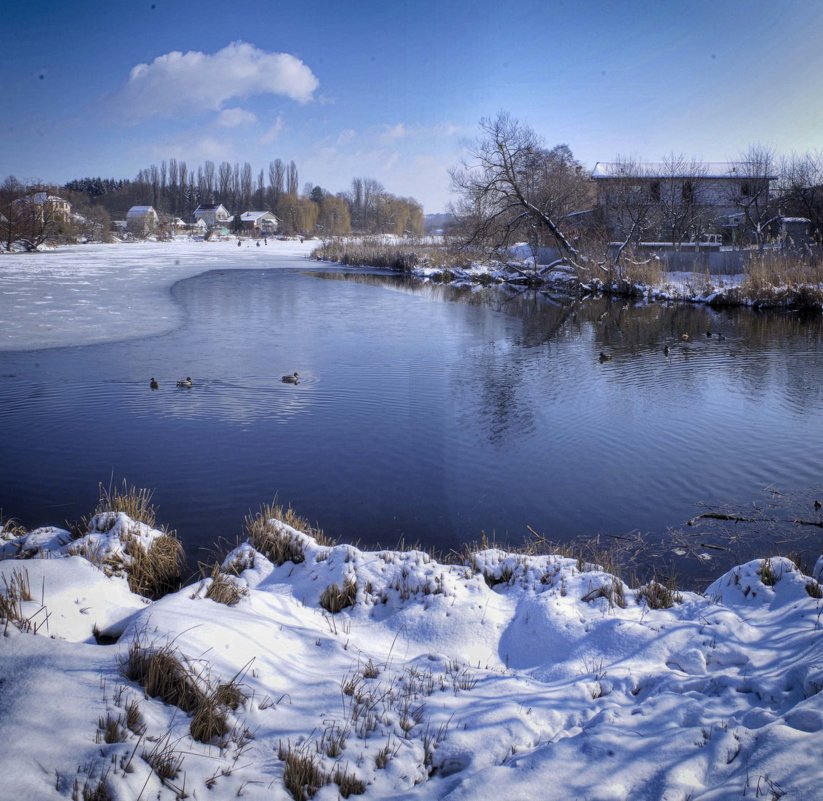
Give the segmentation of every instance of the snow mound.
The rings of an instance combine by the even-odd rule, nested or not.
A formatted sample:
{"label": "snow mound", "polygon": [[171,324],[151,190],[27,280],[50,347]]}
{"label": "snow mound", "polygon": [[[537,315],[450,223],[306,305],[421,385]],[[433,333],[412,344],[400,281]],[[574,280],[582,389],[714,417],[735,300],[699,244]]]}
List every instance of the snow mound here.
{"label": "snow mound", "polygon": [[[49,627],[23,633],[9,623],[0,650],[4,744],[0,765],[10,797],[68,798],[75,787],[106,785],[114,798],[174,798],[182,791],[200,797],[289,798],[300,765],[322,801],[351,793],[368,798],[435,799],[520,798],[672,801],[772,797],[820,798],[819,733],[823,727],[823,653],[819,630],[821,602],[818,582],[781,557],[751,561],[722,575],[704,595],[685,592],[669,596],[632,589],[597,566],[560,556],[512,554],[491,547],[469,552],[457,563],[439,562],[423,551],[364,551],[349,545],[325,545],[277,520],[268,523],[288,547],[276,560],[245,542],[203,581],[150,603],[130,592],[125,580],[86,560],[86,553],[128,557],[128,538],[139,536],[146,547],[162,533],[118,516],[95,519],[83,539],[64,543],[66,532],[48,528],[2,544],[6,561],[0,562],[0,591],[6,594],[24,570],[37,598],[25,604],[48,606]],[[136,654],[159,654],[210,702],[225,724],[203,741],[194,736],[200,711],[154,689],[127,666]],[[94,621],[120,638],[111,646],[95,644]],[[67,736],[47,736],[55,714]],[[165,776],[156,752],[164,750],[171,765]]]}

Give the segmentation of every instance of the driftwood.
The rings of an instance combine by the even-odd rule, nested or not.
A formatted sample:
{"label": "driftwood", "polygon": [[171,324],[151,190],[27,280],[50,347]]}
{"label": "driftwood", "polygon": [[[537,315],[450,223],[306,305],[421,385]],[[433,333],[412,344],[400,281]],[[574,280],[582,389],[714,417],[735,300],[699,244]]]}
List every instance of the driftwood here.
{"label": "driftwood", "polygon": [[777,518],[759,517],[748,517],[739,515],[717,512],[706,512],[698,515],[690,519],[686,525],[693,526],[701,519],[708,519],[725,521],[753,523],[757,522],[778,523],[792,523],[798,526],[811,526],[823,528],[823,520],[817,521],[812,521],[800,519],[782,520]]}

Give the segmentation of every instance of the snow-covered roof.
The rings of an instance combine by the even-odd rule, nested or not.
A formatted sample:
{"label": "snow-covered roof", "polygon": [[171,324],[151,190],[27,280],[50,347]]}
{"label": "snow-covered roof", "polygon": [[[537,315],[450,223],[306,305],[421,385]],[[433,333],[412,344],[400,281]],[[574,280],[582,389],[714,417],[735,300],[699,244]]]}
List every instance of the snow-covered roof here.
{"label": "snow-covered roof", "polygon": [[263,218],[269,218],[276,221],[277,219],[270,211],[248,211],[241,214],[240,217],[241,221],[246,222],[255,222]]}
{"label": "snow-covered roof", "polygon": [[[660,162],[597,162],[591,174],[592,179],[600,179],[633,177],[647,179],[669,179],[686,178],[723,179],[760,177],[760,171],[757,166],[746,162],[686,162],[679,164]],[[777,180],[777,175],[767,175],[768,180]]]}
{"label": "snow-covered roof", "polygon": [[127,213],[127,218],[141,217],[147,215],[151,213],[156,213],[152,206],[132,206]]}

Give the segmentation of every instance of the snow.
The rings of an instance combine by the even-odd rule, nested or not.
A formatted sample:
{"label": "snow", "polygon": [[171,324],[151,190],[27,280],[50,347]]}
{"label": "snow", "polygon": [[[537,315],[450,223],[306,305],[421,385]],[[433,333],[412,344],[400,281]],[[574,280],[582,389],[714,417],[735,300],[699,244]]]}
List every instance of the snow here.
{"label": "snow", "polygon": [[[348,545],[327,547],[277,521],[273,526],[302,550],[304,561],[277,566],[245,543],[223,561],[227,578],[244,593],[233,607],[206,598],[212,578],[151,603],[130,593],[126,579],[87,562],[83,553],[104,567],[132,535],[148,546],[160,533],[121,515],[95,517],[83,538],[50,527],[6,542],[0,563],[0,592],[7,594],[16,574],[26,571],[34,600],[22,604],[38,633],[23,633],[10,624],[0,642],[0,767],[5,798],[71,798],[75,781],[93,788],[102,776],[114,799],[175,798],[175,786],[194,798],[285,799],[283,748],[303,749],[330,773],[337,766],[365,781],[364,799],[547,799],[715,801],[748,797],[820,799],[819,737],[823,724],[823,650],[820,633],[821,601],[811,596],[816,583],[785,557],[751,561],[720,576],[702,596],[687,592],[669,609],[650,609],[638,593],[595,566],[560,556],[526,556],[490,549],[469,553],[461,564],[440,564],[421,551],[363,551]],[[189,714],[146,695],[138,684],[123,677],[122,666],[133,642],[172,648],[205,685],[237,678],[247,699],[229,715],[229,731],[206,745],[191,739]],[[122,714],[131,701],[139,704],[145,731],[125,731],[124,742],[104,743],[97,723]],[[141,755],[166,743],[182,761],[179,775],[164,785]],[[333,615],[320,606],[326,587],[356,583],[354,604]],[[335,756],[327,755],[329,737],[346,730],[345,744]],[[115,645],[96,645],[94,627],[121,637]],[[330,783],[315,794],[320,801],[338,798],[338,787]],[[375,760],[387,748],[387,765]]]}
{"label": "snow", "polygon": [[181,313],[174,303],[169,290],[174,283],[210,270],[293,268],[309,255],[318,243],[311,241],[269,239],[266,246],[257,247],[245,240],[237,248],[237,239],[233,237],[212,241],[182,238],[167,242],[73,245],[38,253],[0,254],[0,350],[26,350],[61,346],[82,345],[160,334],[174,329],[182,320]]}

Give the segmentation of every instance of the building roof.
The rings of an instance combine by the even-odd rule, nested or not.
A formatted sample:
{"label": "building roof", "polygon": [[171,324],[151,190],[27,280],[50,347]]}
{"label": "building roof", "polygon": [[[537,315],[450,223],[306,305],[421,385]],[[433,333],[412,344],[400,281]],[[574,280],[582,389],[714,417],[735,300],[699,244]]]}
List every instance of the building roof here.
{"label": "building roof", "polygon": [[[662,162],[597,162],[591,174],[592,179],[624,178],[629,177],[649,179],[668,179],[691,178],[724,179],[761,177],[758,167],[748,162],[706,162],[688,161],[681,165]],[[776,180],[778,176],[771,174],[765,177],[769,180]]]}
{"label": "building roof", "polygon": [[268,217],[277,222],[277,219],[275,215],[268,211],[248,211],[241,214],[240,217],[241,221],[246,222],[255,222],[265,217]]}
{"label": "building roof", "polygon": [[136,217],[145,216],[150,213],[156,213],[152,206],[132,206],[127,213],[127,217]]}

